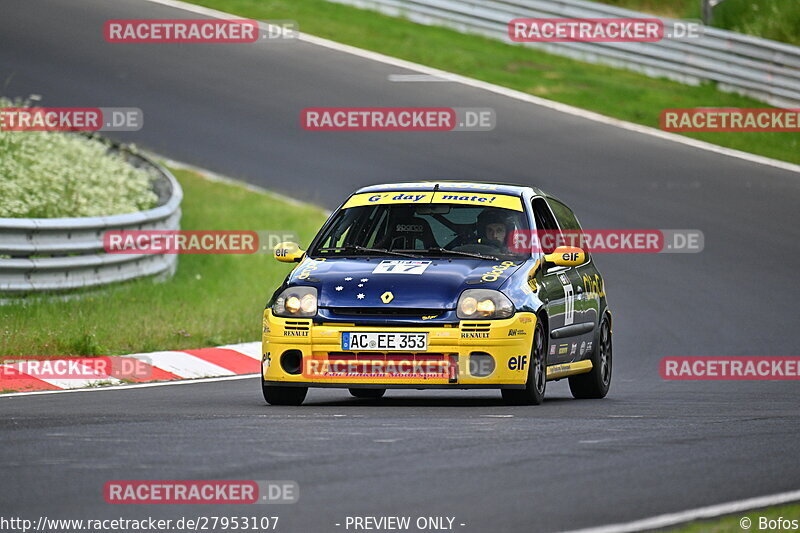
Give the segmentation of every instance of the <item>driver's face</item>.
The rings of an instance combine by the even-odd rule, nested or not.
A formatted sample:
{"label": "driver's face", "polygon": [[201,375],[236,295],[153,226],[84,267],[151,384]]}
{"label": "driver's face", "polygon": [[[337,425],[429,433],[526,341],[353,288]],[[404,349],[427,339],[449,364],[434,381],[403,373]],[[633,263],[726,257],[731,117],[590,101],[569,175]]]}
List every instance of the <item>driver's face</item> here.
{"label": "driver's face", "polygon": [[500,243],[505,243],[506,235],[506,228],[504,224],[500,223],[491,223],[486,226],[486,236],[488,240]]}

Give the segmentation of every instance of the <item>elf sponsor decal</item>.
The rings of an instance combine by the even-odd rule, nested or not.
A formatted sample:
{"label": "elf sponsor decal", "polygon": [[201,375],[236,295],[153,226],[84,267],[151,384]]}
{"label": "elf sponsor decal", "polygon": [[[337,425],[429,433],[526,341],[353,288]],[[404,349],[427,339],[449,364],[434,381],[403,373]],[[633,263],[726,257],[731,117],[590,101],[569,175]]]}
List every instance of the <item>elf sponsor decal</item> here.
{"label": "elf sponsor decal", "polygon": [[505,271],[511,268],[517,268],[518,264],[517,266],[513,261],[504,261],[498,265],[494,265],[488,272],[484,273],[481,277],[481,281],[486,282],[493,282],[498,280],[501,275],[505,273]]}
{"label": "elf sponsor decal", "polygon": [[401,274],[422,275],[432,261],[395,260],[384,260],[375,267],[372,274]]}
{"label": "elf sponsor decal", "polygon": [[522,355],[520,356],[512,356],[508,361],[508,366],[509,370],[513,370],[524,371],[528,361],[528,355]]}

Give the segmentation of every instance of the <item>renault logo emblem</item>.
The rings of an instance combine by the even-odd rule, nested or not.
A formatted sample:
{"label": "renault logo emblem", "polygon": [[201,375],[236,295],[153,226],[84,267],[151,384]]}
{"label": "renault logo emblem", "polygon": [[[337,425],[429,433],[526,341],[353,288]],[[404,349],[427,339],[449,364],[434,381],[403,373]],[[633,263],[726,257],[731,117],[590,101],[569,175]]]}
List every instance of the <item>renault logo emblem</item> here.
{"label": "renault logo emblem", "polygon": [[392,301],[394,296],[391,292],[387,291],[381,295],[381,299],[383,303],[387,303],[387,304]]}

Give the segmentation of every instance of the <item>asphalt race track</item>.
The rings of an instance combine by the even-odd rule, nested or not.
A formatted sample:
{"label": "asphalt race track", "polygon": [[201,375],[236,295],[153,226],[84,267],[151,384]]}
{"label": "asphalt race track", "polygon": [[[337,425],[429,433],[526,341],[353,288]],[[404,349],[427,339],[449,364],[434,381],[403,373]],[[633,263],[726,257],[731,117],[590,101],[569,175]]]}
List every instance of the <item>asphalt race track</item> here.
{"label": "asphalt race track", "polygon": [[[77,518],[278,514],[280,531],[337,531],[347,515],[454,516],[457,531],[554,531],[611,523],[800,488],[798,382],[667,382],[660,379],[657,365],[663,356],[742,355],[798,355],[800,175],[586,120],[455,83],[395,83],[386,77],[404,70],[306,43],[235,45],[113,45],[102,40],[102,23],[111,18],[199,18],[194,14],[138,0],[4,0],[0,22],[0,93],[10,96],[42,95],[46,106],[140,107],[146,121],[142,131],[116,136],[159,153],[333,208],[354,188],[368,183],[436,178],[491,179],[537,185],[567,201],[587,228],[697,228],[705,233],[705,250],[698,254],[601,255],[595,258],[603,273],[614,316],[614,380],[609,398],[598,401],[573,401],[565,382],[549,383],[546,402],[540,407],[506,407],[496,391],[424,392],[391,390],[383,402],[356,401],[344,391],[313,389],[302,409],[265,406],[256,379],[161,387],[0,398],[0,507],[4,516]],[[112,479],[218,479],[297,480],[301,494],[298,505],[268,507],[112,506],[102,500],[103,484]],[[438,106],[495,108],[498,126],[493,132],[409,133],[327,133],[302,131],[299,124],[300,109],[315,106]]]}

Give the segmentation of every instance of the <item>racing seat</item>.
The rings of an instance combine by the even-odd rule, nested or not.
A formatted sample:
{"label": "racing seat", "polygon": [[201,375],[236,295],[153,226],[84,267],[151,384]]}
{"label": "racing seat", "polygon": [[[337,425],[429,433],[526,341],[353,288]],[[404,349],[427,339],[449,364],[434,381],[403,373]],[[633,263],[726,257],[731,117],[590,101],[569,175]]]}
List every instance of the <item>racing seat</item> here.
{"label": "racing seat", "polygon": [[429,248],[435,248],[439,246],[428,221],[414,215],[413,208],[403,206],[392,210],[389,220],[387,234],[377,247],[391,250],[396,249],[423,250]]}

